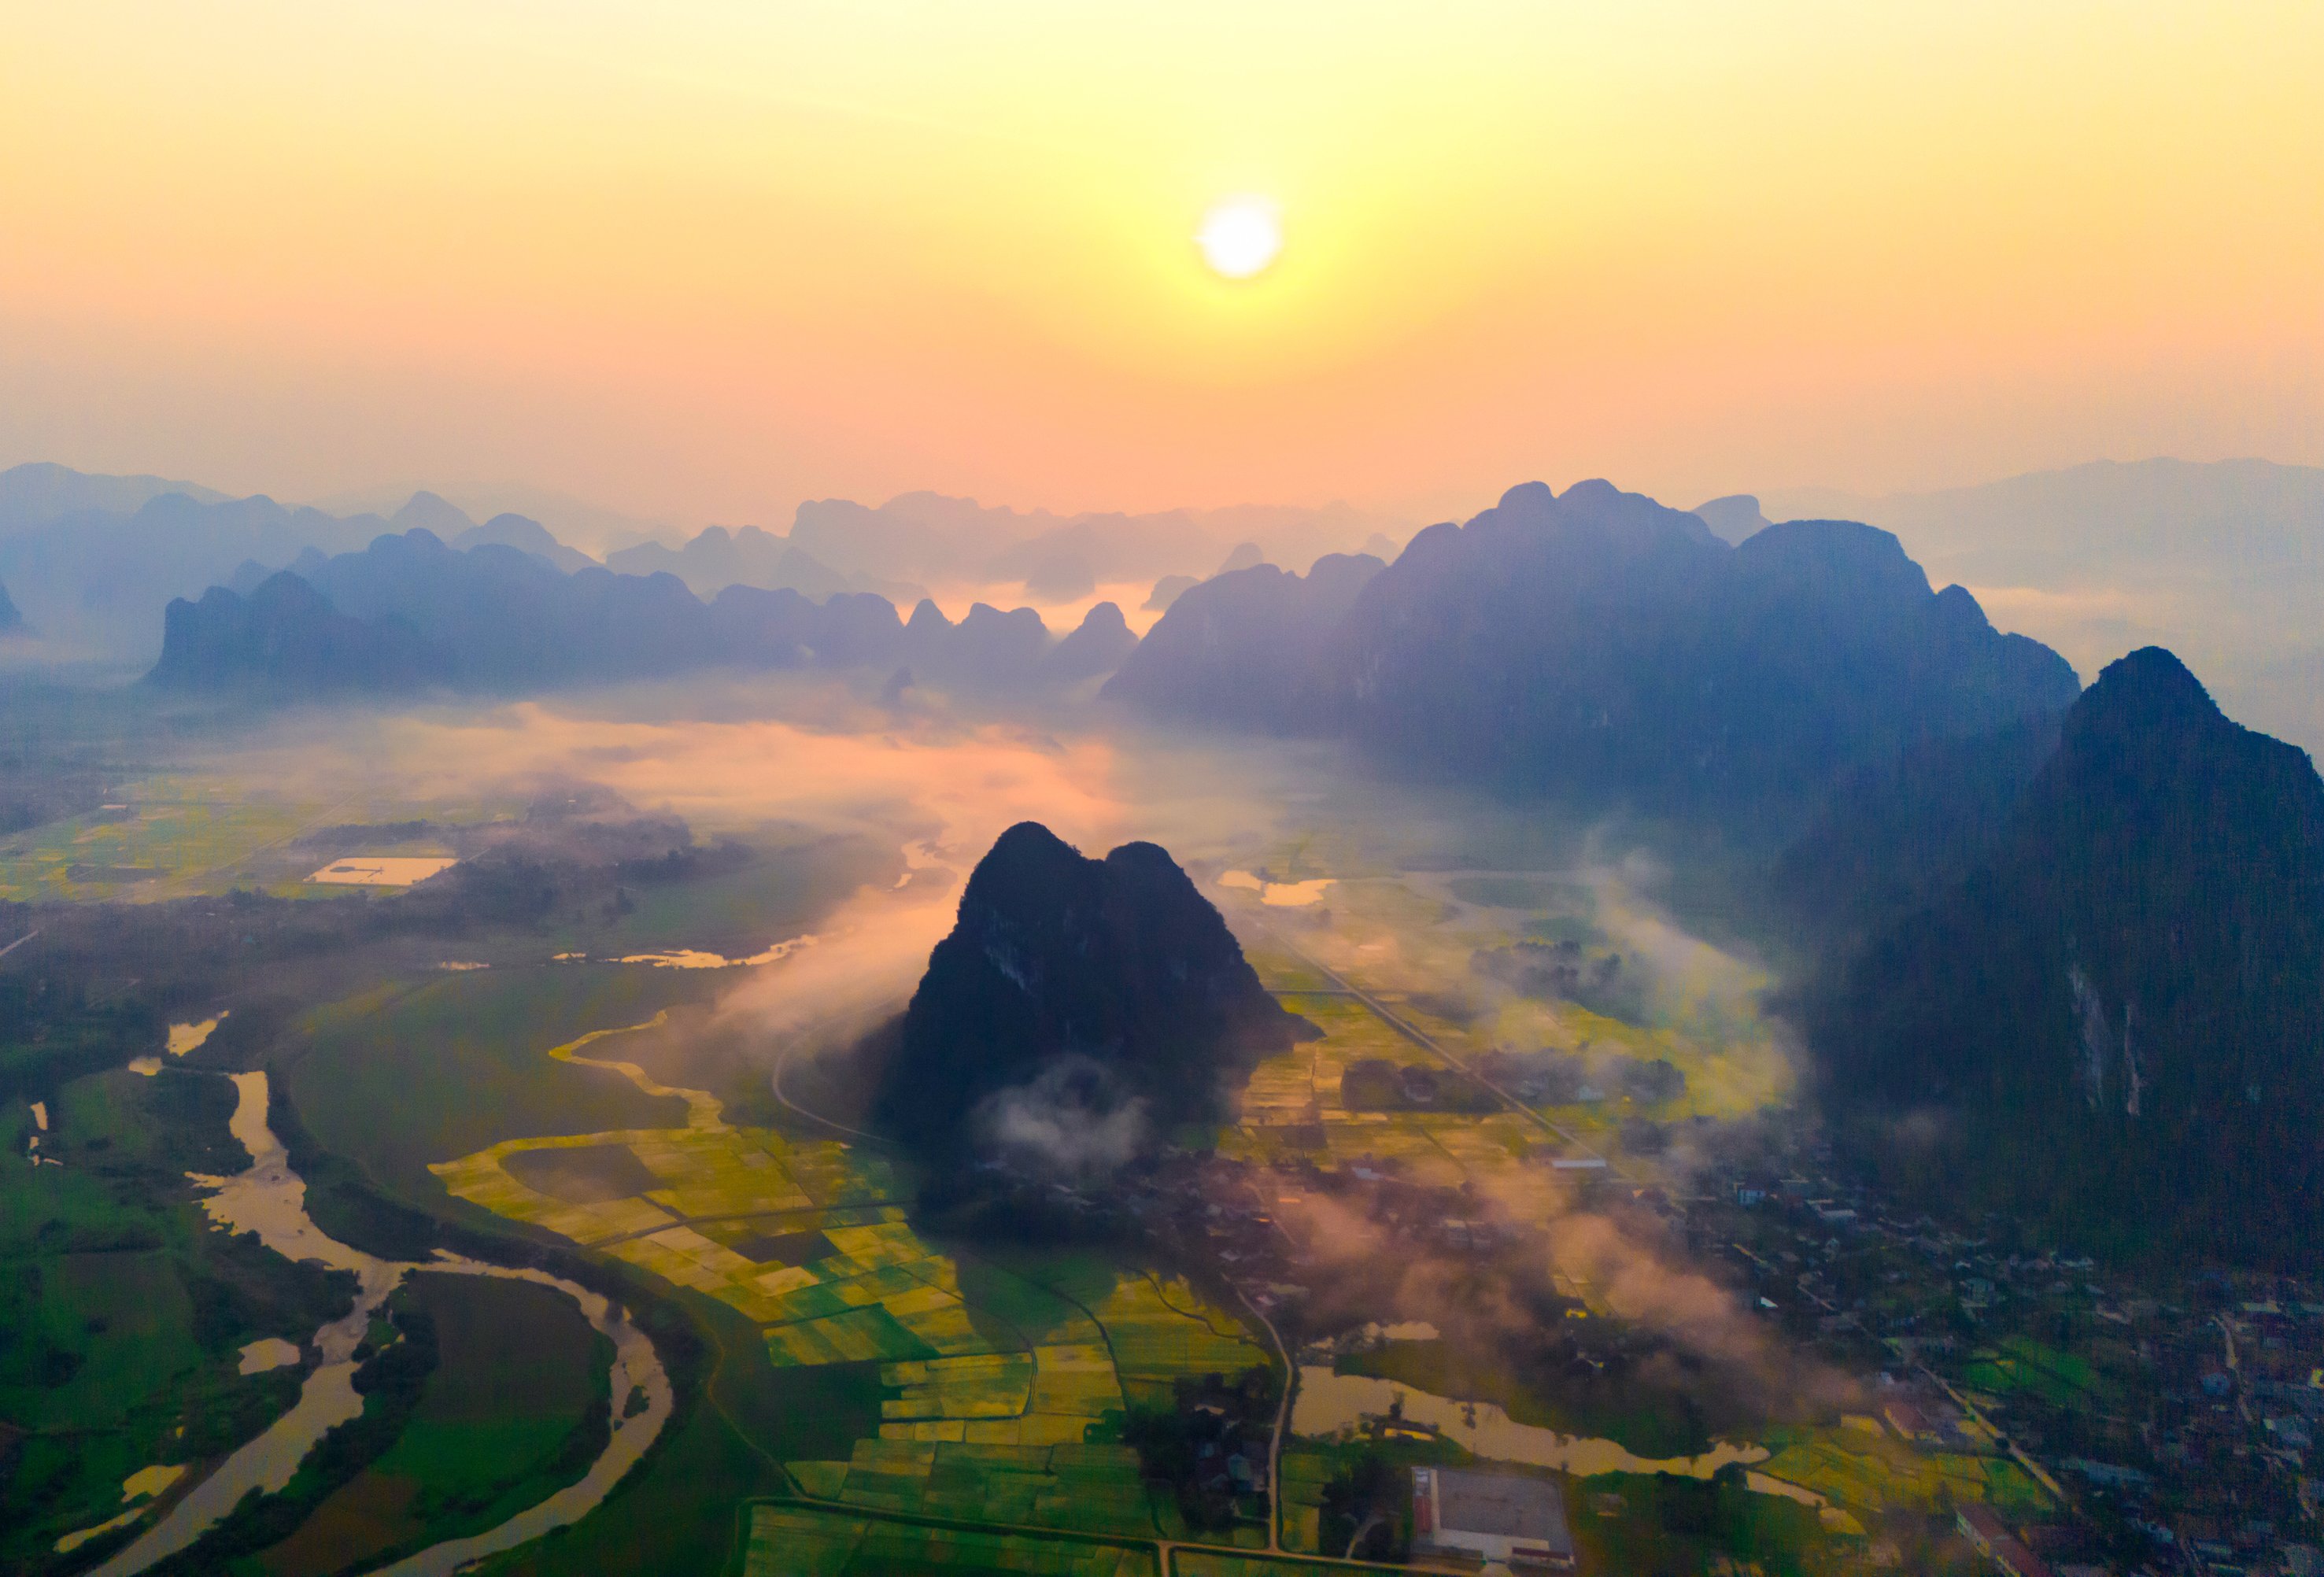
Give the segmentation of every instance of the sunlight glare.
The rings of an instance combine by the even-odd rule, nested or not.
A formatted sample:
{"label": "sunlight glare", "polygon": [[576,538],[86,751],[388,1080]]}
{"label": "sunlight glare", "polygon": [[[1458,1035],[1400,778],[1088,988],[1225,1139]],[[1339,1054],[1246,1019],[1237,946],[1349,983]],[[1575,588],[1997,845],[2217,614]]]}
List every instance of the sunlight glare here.
{"label": "sunlight glare", "polygon": [[1239,197],[1222,201],[1209,210],[1194,237],[1211,268],[1224,278],[1238,280],[1250,278],[1268,267],[1280,250],[1281,238],[1278,210],[1273,202],[1259,197]]}

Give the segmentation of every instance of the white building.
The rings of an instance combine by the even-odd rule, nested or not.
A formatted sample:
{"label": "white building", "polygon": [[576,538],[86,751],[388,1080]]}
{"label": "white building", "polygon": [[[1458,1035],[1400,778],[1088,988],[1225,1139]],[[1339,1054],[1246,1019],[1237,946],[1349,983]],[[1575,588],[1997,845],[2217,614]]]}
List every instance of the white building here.
{"label": "white building", "polygon": [[1549,1480],[1420,1466],[1414,1470],[1415,1553],[1458,1554],[1506,1563],[1517,1572],[1563,1572],[1574,1568],[1574,1548],[1559,1486]]}

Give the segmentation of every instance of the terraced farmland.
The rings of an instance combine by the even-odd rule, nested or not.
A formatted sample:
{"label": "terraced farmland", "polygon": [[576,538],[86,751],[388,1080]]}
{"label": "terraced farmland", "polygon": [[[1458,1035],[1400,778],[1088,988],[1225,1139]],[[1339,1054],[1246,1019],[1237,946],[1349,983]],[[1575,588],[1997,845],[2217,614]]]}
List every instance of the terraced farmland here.
{"label": "terraced farmland", "polygon": [[[905,1218],[899,1179],[881,1157],[862,1148],[726,1124],[715,1102],[696,1092],[670,1091],[608,1053],[603,1031],[551,1050],[552,1058],[619,1070],[648,1095],[685,1097],[688,1126],[507,1140],[430,1168],[455,1196],[588,1245],[732,1307],[758,1327],[768,1360],[780,1370],[878,1362],[882,1397],[878,1435],[857,1440],[847,1461],[787,1461],[788,1474],[810,1497],[876,1509],[932,1513],[981,1521],[1148,1537],[1168,1531],[1176,1509],[1151,1505],[1134,1450],[1090,1439],[1135,1399],[1167,1402],[1177,1379],[1265,1365],[1268,1354],[1232,1314],[1211,1305],[1186,1282],[1064,1256],[1005,1266],[924,1240]],[[844,1570],[887,1558],[885,1536],[848,1545]],[[1083,1570],[1001,1564],[992,1570]]]}

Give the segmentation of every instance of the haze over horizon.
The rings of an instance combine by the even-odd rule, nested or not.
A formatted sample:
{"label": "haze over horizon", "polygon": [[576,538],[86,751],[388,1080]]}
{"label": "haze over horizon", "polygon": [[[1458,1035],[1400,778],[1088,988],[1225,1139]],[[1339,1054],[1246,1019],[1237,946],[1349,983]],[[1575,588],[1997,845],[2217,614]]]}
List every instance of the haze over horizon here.
{"label": "haze over horizon", "polygon": [[86,0],[11,14],[0,63],[0,1571],[32,1577],[2324,1577],[2324,6],[2285,0],[1338,4],[663,0]]}
{"label": "haze over horizon", "polygon": [[[1468,515],[1520,478],[1601,475],[1674,501],[1819,485],[1869,494],[1974,483],[2100,457],[2324,459],[2324,389],[2316,374],[2324,219],[2277,194],[2316,189],[2324,161],[2310,78],[2324,17],[2294,5],[1859,11],[1813,3],[1706,15],[1665,4],[1601,16],[1469,4],[1411,29],[1388,12],[1083,11],[1071,7],[586,8],[547,20],[521,8],[348,5],[319,14],[254,0],[198,16],[130,3],[55,9],[22,18],[0,76],[0,134],[28,154],[0,170],[15,238],[0,261],[0,458],[187,475],[228,491],[323,498],[404,477],[552,487],[634,515],[776,523],[801,499],[932,490],[1061,512],[1344,500],[1420,520]],[[1246,280],[1213,273],[1193,241],[1207,210],[1248,192],[1279,214],[1281,253]]]}

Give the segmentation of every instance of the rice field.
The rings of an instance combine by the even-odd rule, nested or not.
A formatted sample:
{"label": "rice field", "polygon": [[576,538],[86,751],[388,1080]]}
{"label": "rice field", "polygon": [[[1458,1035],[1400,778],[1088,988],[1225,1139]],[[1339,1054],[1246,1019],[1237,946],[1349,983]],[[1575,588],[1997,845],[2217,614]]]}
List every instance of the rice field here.
{"label": "rice field", "polygon": [[1756,1468],[1759,1473],[1815,1491],[1839,1506],[1860,1513],[1877,1513],[1894,1507],[1932,1512],[1946,1504],[1989,1503],[2007,1515],[2047,1507],[2049,1498],[2015,1462],[2000,1456],[1920,1452],[1894,1443],[1868,1441],[1861,1431],[1839,1430],[1779,1431],[1766,1440],[1776,1454]]}
{"label": "rice field", "polygon": [[0,839],[0,898],[21,901],[171,897],[225,889],[251,858],[295,836],[331,809],[324,803],[256,797],[241,788],[192,779],[166,778],[133,784],[110,806]]}
{"label": "rice field", "polygon": [[1339,1469],[1333,1458],[1317,1452],[1285,1451],[1279,1464],[1279,1494],[1281,1501],[1282,1542],[1286,1549],[1296,1553],[1320,1554],[1320,1521],[1323,1489]]}
{"label": "rice field", "polygon": [[1181,1549],[1176,1553],[1174,1565],[1178,1577],[1341,1577],[1351,1568],[1260,1554],[1238,1554],[1206,1549]]}
{"label": "rice field", "polygon": [[2050,1347],[2021,1334],[2005,1339],[1997,1349],[1978,1352],[1965,1375],[1970,1387],[1997,1396],[2023,1390],[2056,1407],[2082,1408],[2116,1405],[2120,1388],[2100,1376],[2087,1360]]}
{"label": "rice field", "polygon": [[1046,1577],[1159,1577],[1155,1552],[1150,1546],[996,1531],[982,1532],[935,1528],[810,1508],[763,1504],[752,1507],[743,1577],[888,1577],[891,1574],[953,1573],[959,1577],[980,1577],[985,1573],[1025,1573]]}
{"label": "rice field", "polygon": [[[899,1180],[881,1158],[858,1148],[725,1124],[717,1102],[699,1092],[667,1090],[619,1056],[619,1038],[601,1033],[550,1049],[549,1057],[620,1072],[646,1094],[684,1099],[687,1126],[506,1139],[430,1168],[452,1194],[505,1217],[546,1229],[728,1305],[758,1327],[768,1360],[779,1370],[877,1363],[881,1397],[877,1434],[855,1440],[848,1459],[789,1461],[785,1469],[807,1495],[864,1508],[1088,1533],[1155,1536],[1158,1524],[1133,1450],[1100,1440],[1134,1398],[1168,1403],[1176,1379],[1265,1365],[1268,1354],[1231,1313],[1210,1304],[1186,1282],[1060,1256],[1006,1267],[931,1245],[907,1221]],[[830,1535],[833,1570],[884,1570],[879,1561],[919,1559],[888,1550],[890,1533]],[[1008,1560],[1062,1557],[1042,1546],[1004,1554]],[[1001,1564],[996,1570],[1084,1570]]]}
{"label": "rice field", "polygon": [[255,888],[283,897],[318,897],[349,890],[342,881],[315,882],[317,874],[342,853],[389,856],[398,876],[423,874],[408,869],[410,859],[447,865],[450,848],[431,841],[323,849],[299,846],[300,835],[322,826],[427,819],[466,823],[512,814],[522,805],[482,801],[410,803],[322,788],[287,794],[263,779],[184,770],[130,780],[115,790],[108,802],[86,812],[0,838],[0,899],[17,900],[148,900]]}
{"label": "rice field", "polygon": [[848,1462],[787,1463],[806,1495],[873,1510],[1010,1526],[1047,1527],[1066,1532],[1151,1538],[1158,1528],[1135,1451],[1124,1445],[1060,1443],[1044,1445],[1008,1445],[899,1440],[859,1439]]}

